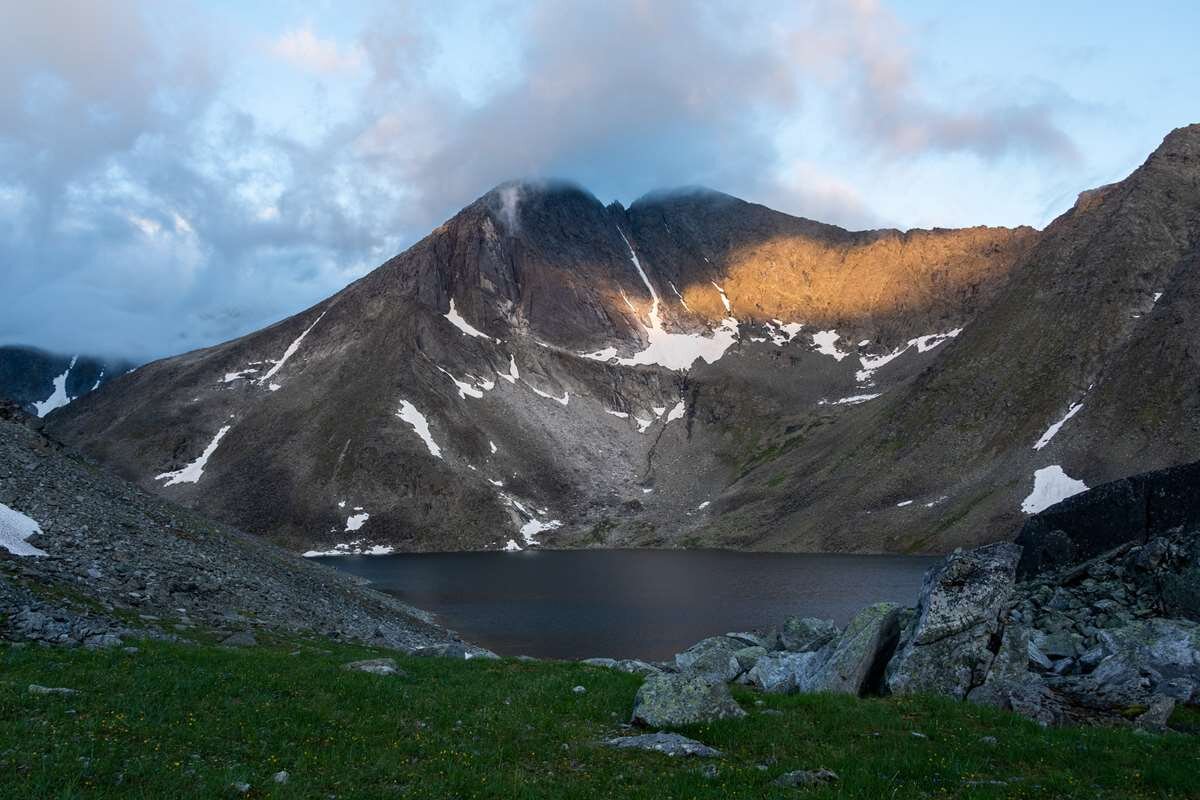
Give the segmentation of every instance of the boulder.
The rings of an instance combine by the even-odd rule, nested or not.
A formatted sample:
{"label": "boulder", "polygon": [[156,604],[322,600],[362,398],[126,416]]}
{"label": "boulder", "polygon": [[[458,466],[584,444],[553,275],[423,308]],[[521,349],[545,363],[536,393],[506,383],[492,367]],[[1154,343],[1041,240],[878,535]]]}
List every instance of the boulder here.
{"label": "boulder", "polygon": [[606,746],[618,749],[633,749],[659,752],[671,757],[698,757],[705,758],[720,757],[722,752],[698,741],[673,733],[654,733],[609,739],[605,742]]}
{"label": "boulder", "polygon": [[899,637],[899,607],[892,603],[880,603],[865,608],[853,618],[839,638],[819,652],[818,658],[809,667],[807,674],[797,679],[797,689],[801,691],[842,693],[859,695],[877,686],[882,677],[884,667],[893,652]]}
{"label": "boulder", "polygon": [[813,667],[821,662],[821,653],[813,651],[796,653],[792,652],[773,652],[760,657],[746,676],[746,681],[768,693],[784,694],[798,691],[801,684],[807,685],[807,678]]}
{"label": "boulder", "polygon": [[660,673],[664,671],[656,666],[640,660],[634,659],[589,658],[579,662],[587,665],[611,669],[621,672],[646,676]]}
{"label": "boulder", "polygon": [[1187,703],[1200,687],[1200,625],[1184,620],[1151,619],[1132,623],[1116,630],[1106,630],[1099,633],[1100,643],[1107,655],[1097,667],[1093,675],[1104,675],[1119,668],[1136,669],[1154,692],[1160,692]]}
{"label": "boulder", "polygon": [[390,658],[380,658],[378,659],[360,660],[343,664],[341,668],[347,671],[356,671],[379,675],[393,675],[401,672],[395,660]]}
{"label": "boulder", "polygon": [[782,649],[793,652],[808,652],[818,650],[839,635],[839,629],[832,620],[813,618],[792,617],[786,620],[778,634],[779,643]]}
{"label": "boulder", "polygon": [[239,631],[228,636],[221,641],[221,645],[228,647],[251,647],[257,645],[257,641],[253,633],[249,631]]}
{"label": "boulder", "polygon": [[831,770],[823,768],[815,770],[798,770],[786,773],[775,779],[774,784],[778,786],[789,788],[815,788],[839,781],[839,776]]}
{"label": "boulder", "polygon": [[682,672],[708,676],[716,680],[725,681],[733,680],[744,671],[734,655],[747,646],[744,641],[724,636],[715,636],[703,640],[675,656],[675,665]]}
{"label": "boulder", "polygon": [[633,724],[656,728],[677,726],[745,716],[746,712],[734,700],[726,684],[700,675],[678,674],[662,674],[648,677],[636,694],[632,718]]}
{"label": "boulder", "polygon": [[1001,620],[1007,610],[1014,586],[1016,567],[1022,549],[1014,544],[1000,543],[965,552],[956,552],[928,572],[924,581],[915,618],[900,647],[886,668],[886,686],[893,693],[927,693],[948,695],[962,700],[972,688],[983,684],[995,656],[993,640],[1001,631]]}

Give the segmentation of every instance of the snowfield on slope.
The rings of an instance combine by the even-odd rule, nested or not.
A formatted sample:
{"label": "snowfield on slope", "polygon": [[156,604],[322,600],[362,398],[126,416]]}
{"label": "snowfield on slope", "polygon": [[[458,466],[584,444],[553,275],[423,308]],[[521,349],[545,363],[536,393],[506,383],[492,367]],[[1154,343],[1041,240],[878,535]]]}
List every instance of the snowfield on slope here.
{"label": "snowfield on slope", "polygon": [[1036,470],[1034,477],[1034,487],[1031,493],[1026,497],[1021,506],[1022,511],[1027,514],[1035,514],[1065,499],[1085,491],[1089,488],[1083,481],[1072,478],[1065,473],[1060,465],[1053,465]]}
{"label": "snowfield on slope", "polygon": [[46,552],[37,548],[25,541],[29,537],[43,533],[39,524],[28,516],[0,502],[0,547],[17,556],[47,556]]}
{"label": "snowfield on slope", "polygon": [[231,428],[231,425],[225,425],[217,433],[197,459],[180,469],[155,476],[155,480],[165,480],[164,487],[185,483],[198,483],[210,458],[216,451],[221,441]]}

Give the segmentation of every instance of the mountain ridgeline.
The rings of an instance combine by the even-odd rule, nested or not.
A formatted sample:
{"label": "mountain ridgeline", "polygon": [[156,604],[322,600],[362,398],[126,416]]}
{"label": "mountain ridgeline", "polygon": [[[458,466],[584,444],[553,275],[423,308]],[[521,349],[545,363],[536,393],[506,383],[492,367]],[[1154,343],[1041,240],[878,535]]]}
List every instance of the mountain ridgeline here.
{"label": "mountain ridgeline", "polygon": [[1013,537],[1024,517],[1081,488],[1200,457],[1200,125],[1178,130],[1126,181],[1089,192],[1045,230],[988,228],[850,232],[701,189],[649,195],[625,209],[570,185],[513,183],[484,195],[408,250],[315,307],[239,340],[145,365],[49,416],[48,430],[148,489],[294,549],[316,553],[567,547],[723,547],[768,550],[934,552]]}

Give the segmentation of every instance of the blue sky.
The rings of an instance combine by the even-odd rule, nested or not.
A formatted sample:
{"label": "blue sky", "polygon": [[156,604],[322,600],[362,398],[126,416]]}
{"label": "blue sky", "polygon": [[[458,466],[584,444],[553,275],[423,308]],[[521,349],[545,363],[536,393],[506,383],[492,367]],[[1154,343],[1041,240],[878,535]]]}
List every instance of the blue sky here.
{"label": "blue sky", "polygon": [[318,301],[404,248],[494,184],[518,177],[562,177],[626,204],[651,189],[701,183],[792,213],[857,228],[1032,224],[1040,228],[1071,205],[1078,191],[1124,177],[1175,127],[1197,120],[1200,6],[1188,4],[900,2],[692,3],[670,0],[439,3],[57,0],[0,7],[0,342],[146,359],[208,345],[255,329]]}

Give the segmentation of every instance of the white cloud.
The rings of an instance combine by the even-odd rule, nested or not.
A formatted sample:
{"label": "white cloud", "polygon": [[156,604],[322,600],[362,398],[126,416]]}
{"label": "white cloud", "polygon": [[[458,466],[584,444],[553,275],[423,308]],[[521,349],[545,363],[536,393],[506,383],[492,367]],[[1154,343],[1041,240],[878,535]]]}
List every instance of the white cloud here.
{"label": "white cloud", "polygon": [[341,47],[335,40],[319,38],[309,25],[284,32],[269,44],[268,51],[274,56],[301,70],[326,75],[357,70],[364,65],[364,52],[361,46]]}

